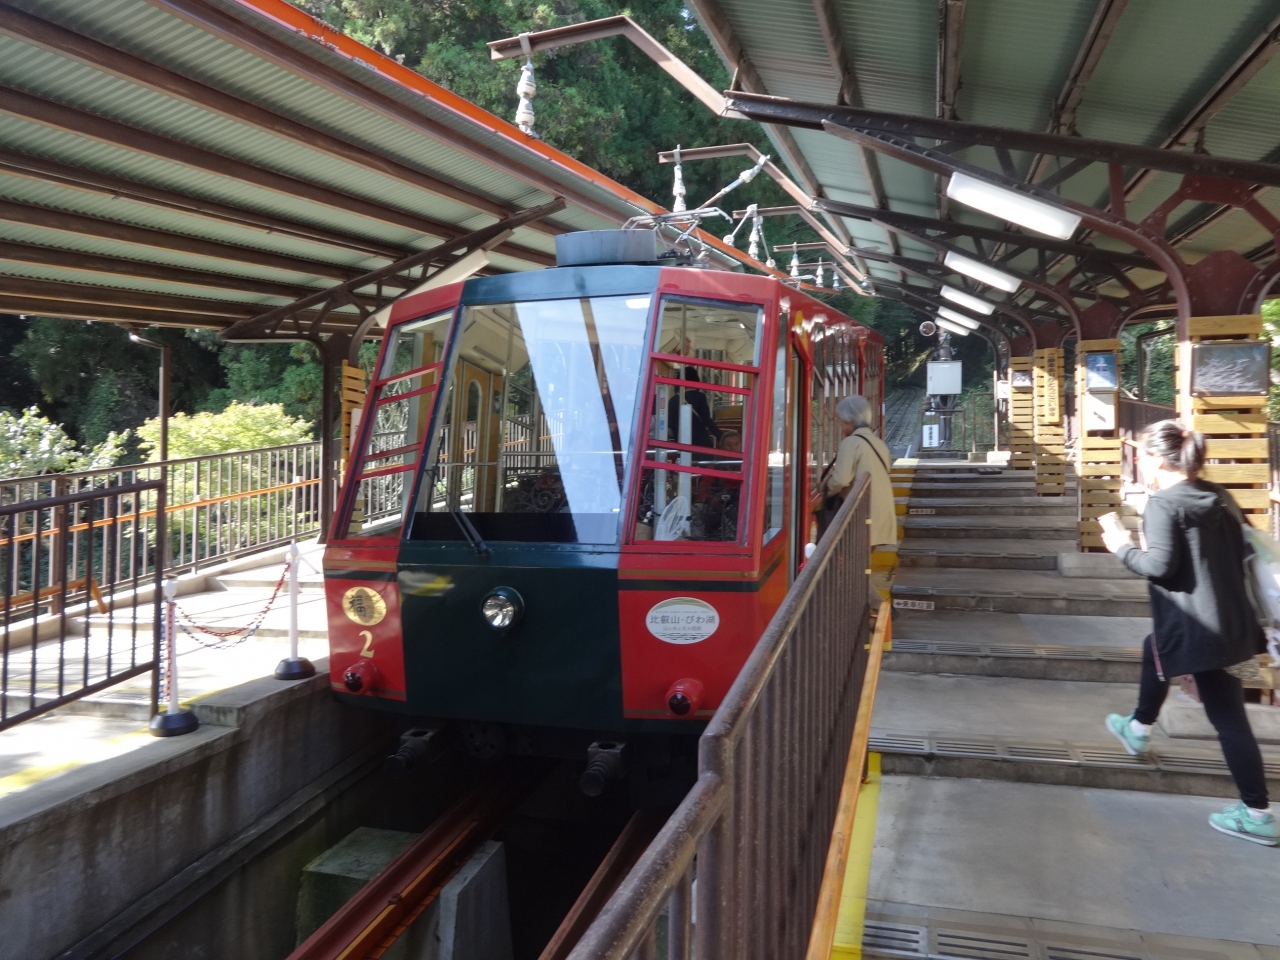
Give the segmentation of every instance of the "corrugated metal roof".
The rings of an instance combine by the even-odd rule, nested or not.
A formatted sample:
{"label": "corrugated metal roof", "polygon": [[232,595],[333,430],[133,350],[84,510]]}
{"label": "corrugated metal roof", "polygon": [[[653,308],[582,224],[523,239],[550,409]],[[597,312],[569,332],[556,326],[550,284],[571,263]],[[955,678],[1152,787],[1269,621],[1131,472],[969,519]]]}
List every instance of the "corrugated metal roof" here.
{"label": "corrugated metal roof", "polygon": [[[31,311],[128,320],[131,293],[139,322],[153,320],[165,297],[176,311],[201,303],[229,313],[290,303],[290,291],[319,290],[450,238],[491,225],[501,216],[566,196],[567,208],[539,223],[518,228],[490,257],[493,270],[522,270],[550,262],[557,231],[603,228],[658,209],[643,198],[373,52],[333,35],[282,0],[93,0],[13,0],[0,10],[10,27],[0,24],[0,90],[19,91],[89,115],[84,123],[24,100],[17,92],[0,97],[0,203],[8,204],[0,214],[0,310]],[[250,113],[213,102],[206,91],[236,98],[284,120],[259,123]],[[199,85],[193,94],[142,77],[154,65]],[[67,41],[67,31],[90,46],[78,56]],[[193,323],[227,325],[220,319],[191,314]],[[167,141],[158,151],[141,138],[145,133]],[[441,190],[423,185],[421,175],[449,185]],[[105,304],[95,315],[95,295]]]}
{"label": "corrugated metal roof", "polygon": [[[765,88],[751,91],[817,103],[836,103],[840,82],[824,41],[824,31],[838,37],[864,108],[921,117],[938,118],[944,29],[948,16],[963,13],[954,119],[1040,133],[1054,131],[1056,106],[1107,5],[1099,0],[765,0],[691,0],[729,67],[754,66]],[[1097,60],[1067,132],[1129,144],[1161,147],[1248,51],[1265,42],[1280,10],[1277,0],[1127,0]],[[1280,59],[1276,57],[1216,106],[1203,137],[1203,149],[1216,156],[1280,163]],[[793,127],[789,132],[824,197],[873,206],[863,166],[848,141]],[[996,227],[1003,226],[966,208],[940,209],[936,177],[913,165],[881,155],[877,158],[888,210]],[[1270,258],[1267,232],[1247,215],[1236,210],[1179,239],[1181,253],[1188,264],[1223,248],[1253,255],[1257,264]],[[1139,221],[1172,195],[1183,178],[1168,173],[1153,176],[1128,200],[1127,217]],[[1061,186],[1063,197],[1105,207],[1109,186],[1106,168],[1096,163]],[[1168,218],[1169,228],[1214,212],[1212,204],[1185,203]],[[864,221],[844,220],[856,242],[873,245],[885,236]],[[959,152],[959,158],[999,171],[992,149],[973,146]],[[906,241],[903,254],[933,260],[935,252]],[[1131,275],[1145,285],[1164,280],[1158,273],[1135,269]],[[1014,152],[1015,166],[1027,177],[1033,157]],[[1132,250],[1104,237],[1091,238],[1100,249]],[[1280,210],[1266,191],[1261,200],[1268,209]],[[1115,282],[1103,291],[1121,296],[1125,289]],[[1011,264],[1028,266],[1034,258],[1026,255]],[[790,162],[792,175],[802,181],[802,170]],[[1059,168],[1051,160],[1041,177]]]}

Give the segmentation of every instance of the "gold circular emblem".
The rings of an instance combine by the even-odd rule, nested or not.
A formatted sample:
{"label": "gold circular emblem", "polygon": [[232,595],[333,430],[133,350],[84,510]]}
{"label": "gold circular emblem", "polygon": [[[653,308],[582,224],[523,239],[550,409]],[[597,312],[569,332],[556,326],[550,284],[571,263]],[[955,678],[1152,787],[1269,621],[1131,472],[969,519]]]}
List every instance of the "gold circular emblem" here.
{"label": "gold circular emblem", "polygon": [[343,596],[342,604],[344,613],[354,622],[367,626],[376,625],[384,619],[387,611],[386,603],[379,593],[367,587],[357,586],[347,590]]}

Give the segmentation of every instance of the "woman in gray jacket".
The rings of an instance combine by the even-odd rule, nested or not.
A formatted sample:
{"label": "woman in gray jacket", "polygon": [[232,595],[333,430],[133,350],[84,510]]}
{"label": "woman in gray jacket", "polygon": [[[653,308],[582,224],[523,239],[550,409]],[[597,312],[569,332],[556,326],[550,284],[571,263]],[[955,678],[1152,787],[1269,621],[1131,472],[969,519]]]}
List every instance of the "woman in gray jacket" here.
{"label": "woman in gray jacket", "polygon": [[1204,461],[1204,437],[1169,419],[1149,426],[1142,436],[1139,466],[1156,490],[1149,499],[1142,520],[1145,549],[1136,548],[1115,519],[1103,533],[1105,545],[1132,571],[1148,578],[1154,631],[1145,642],[1138,702],[1133,715],[1109,715],[1105,725],[1131,755],[1148,751],[1151,731],[1166,697],[1169,677],[1193,675],[1207,716],[1217,732],[1226,761],[1241,795],[1241,802],[1209,816],[1213,829],[1272,847],[1280,840],[1280,828],[1270,811],[1262,757],[1245,712],[1242,683],[1225,668],[1247,661],[1266,646],[1245,587],[1243,515],[1226,489],[1197,478]]}

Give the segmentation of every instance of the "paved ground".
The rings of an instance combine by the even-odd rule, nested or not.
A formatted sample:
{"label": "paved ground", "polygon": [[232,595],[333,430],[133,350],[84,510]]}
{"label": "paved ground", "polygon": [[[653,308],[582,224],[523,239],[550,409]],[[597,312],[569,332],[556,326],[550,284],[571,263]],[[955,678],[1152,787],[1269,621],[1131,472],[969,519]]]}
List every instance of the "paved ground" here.
{"label": "paved ground", "polygon": [[[179,692],[185,704],[252,679],[270,675],[279,661],[288,655],[288,595],[282,589],[259,629],[250,638],[219,638],[200,631],[199,626],[225,631],[250,623],[269,601],[283,567],[278,562],[217,578],[208,592],[178,597],[181,624],[188,628],[178,632]],[[0,732],[0,796],[8,795],[78,766],[122,755],[152,740],[145,730],[151,680],[148,674],[117,685],[92,698],[63,707],[46,716]],[[327,656],[327,631],[317,546],[303,547],[299,598],[300,655],[315,660]],[[108,642],[98,617],[91,618],[90,647],[101,660]],[[38,678],[43,686],[49,677],[54,645],[42,646]],[[150,652],[150,622],[139,624],[140,649]],[[27,678],[11,678],[10,695],[26,693]],[[116,651],[128,631],[117,624]],[[11,700],[11,708],[22,709],[26,704]]]}
{"label": "paved ground", "polygon": [[882,779],[870,888],[874,898],[903,903],[1091,924],[1149,932],[1280,945],[1280,911],[1274,910],[1280,852],[1217,834],[1205,825],[1206,816],[1224,805],[1221,799],[976,780],[887,776]]}
{"label": "paved ground", "polygon": [[[900,610],[894,614],[894,635],[898,638],[927,641],[975,640],[992,644],[1044,644],[1091,647],[1110,647],[1139,650],[1143,639],[1152,630],[1149,618],[977,612],[923,611]],[[997,583],[1004,571],[988,571]]]}
{"label": "paved ground", "polygon": [[[889,764],[920,776],[887,775],[882,779],[869,870],[866,944],[875,956],[1021,957],[1186,960],[1280,957],[1280,911],[1273,909],[1280,851],[1217,834],[1205,820],[1227,800],[1188,794],[1176,779],[1187,771],[1231,792],[1216,740],[1153,735],[1161,771],[1128,776],[1125,758],[1102,724],[1107,713],[1131,710],[1137,689],[1133,682],[1085,682],[1066,678],[1086,648],[1115,650],[1127,667],[1151,626],[1145,613],[1145,583],[1116,576],[1063,577],[1045,558],[1074,533],[1075,518],[1045,516],[1040,504],[1061,506],[1061,498],[1040,501],[1024,495],[1030,476],[1009,470],[985,480],[957,464],[950,478],[943,467],[913,484],[908,505],[937,504],[938,515],[907,516],[904,551],[932,552],[929,566],[903,564],[895,585],[895,600],[908,606],[922,596],[939,601],[935,610],[895,609],[894,639],[929,643],[946,652],[901,658],[934,672],[884,672],[879,683],[872,733]],[[986,652],[1003,644],[1041,661],[1047,680],[1001,676],[1000,660]],[[947,609],[950,594],[999,599],[1011,595],[1054,603],[1048,608]],[[962,497],[1007,497],[1011,515],[993,516],[955,506]],[[1174,690],[1165,707],[1203,718],[1203,710]],[[928,940],[928,950],[908,949],[913,929]],[[1075,744],[1076,755],[1039,749],[1057,743]],[[1075,938],[1071,949],[1044,946],[1054,937]],[[1280,746],[1263,745],[1265,759],[1280,760]],[[993,743],[1018,746],[999,754],[982,749]],[[1006,554],[1002,569],[993,569],[992,554]],[[1194,943],[1167,940],[1174,936],[1207,938]]]}

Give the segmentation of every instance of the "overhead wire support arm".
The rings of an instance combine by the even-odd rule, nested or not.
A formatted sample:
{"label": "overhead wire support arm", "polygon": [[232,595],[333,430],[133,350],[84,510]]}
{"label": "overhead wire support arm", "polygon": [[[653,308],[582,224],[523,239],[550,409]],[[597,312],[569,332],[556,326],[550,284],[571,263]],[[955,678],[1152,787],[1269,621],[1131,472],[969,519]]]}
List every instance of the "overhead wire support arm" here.
{"label": "overhead wire support arm", "polygon": [[628,16],[620,15],[531,33],[489,42],[491,60],[525,57],[532,53],[604,38],[622,36],[629,40],[682,86],[718,115],[741,119],[740,115],[727,108],[724,95],[668,50]]}

